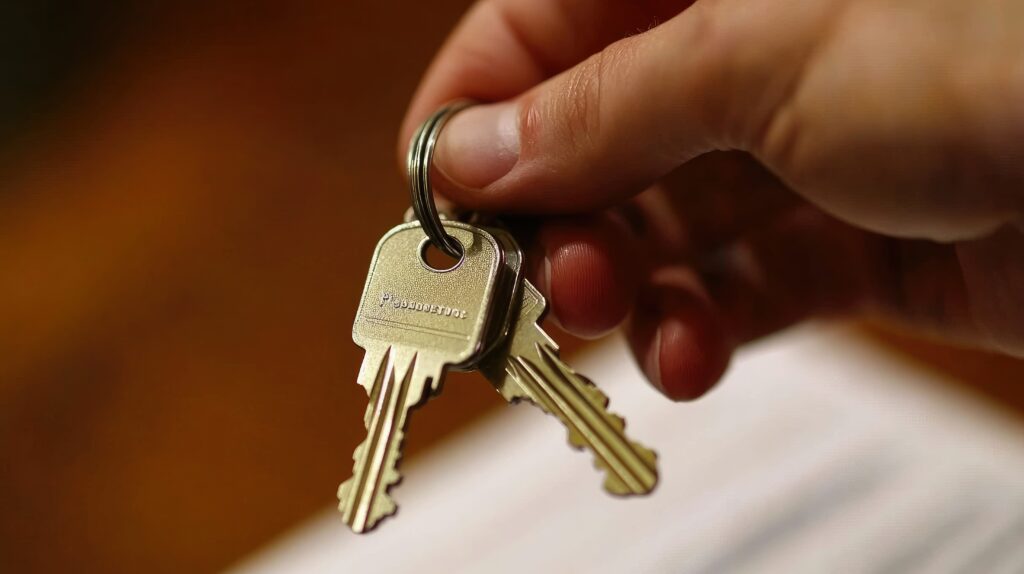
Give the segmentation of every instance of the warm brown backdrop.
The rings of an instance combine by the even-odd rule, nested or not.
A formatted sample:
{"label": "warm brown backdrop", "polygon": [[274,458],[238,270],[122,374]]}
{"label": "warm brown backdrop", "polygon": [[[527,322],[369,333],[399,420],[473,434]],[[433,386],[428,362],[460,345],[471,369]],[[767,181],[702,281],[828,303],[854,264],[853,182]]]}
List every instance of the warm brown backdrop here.
{"label": "warm brown backdrop", "polygon": [[[464,8],[465,2],[377,2],[238,3],[219,2],[131,9],[111,32],[119,35],[116,45],[98,55],[53,108],[25,128],[3,158],[0,228],[0,448],[5,457],[0,476],[0,572],[205,572],[224,565],[330,501],[337,484],[349,472],[366,398],[354,381],[360,355],[350,338],[350,324],[373,246],[383,231],[399,221],[408,201],[395,161],[395,137],[404,108],[429,58]],[[409,451],[414,452],[498,399],[486,386],[455,378],[435,408],[415,416]]]}
{"label": "warm brown backdrop", "polygon": [[[0,156],[0,555],[0,572],[204,572],[218,570],[331,501],[336,484],[350,471],[350,452],[360,438],[365,396],[353,381],[361,353],[350,341],[350,326],[370,253],[380,234],[399,220],[407,202],[394,154],[395,136],[405,105],[428,60],[465,7],[466,1],[246,3],[211,0],[199,6],[129,6],[108,30],[111,49],[99,52],[50,107],[22,127]],[[453,376],[444,395],[414,417],[408,452],[416,452],[499,401],[476,376]],[[904,341],[920,358],[949,361],[963,379],[1020,404],[1021,363],[973,354],[951,361],[949,352]]]}

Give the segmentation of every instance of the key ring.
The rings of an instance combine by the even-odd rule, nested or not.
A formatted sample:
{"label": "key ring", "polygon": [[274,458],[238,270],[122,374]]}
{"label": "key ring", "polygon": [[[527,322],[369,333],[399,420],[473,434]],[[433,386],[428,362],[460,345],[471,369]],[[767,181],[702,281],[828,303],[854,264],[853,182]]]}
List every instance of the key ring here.
{"label": "key ring", "polygon": [[407,158],[407,166],[413,210],[423,229],[432,244],[453,258],[461,259],[463,251],[461,244],[445,231],[440,219],[433,195],[430,179],[430,169],[436,144],[443,126],[458,112],[476,103],[469,100],[457,100],[444,106],[432,115],[418,128],[411,141]]}

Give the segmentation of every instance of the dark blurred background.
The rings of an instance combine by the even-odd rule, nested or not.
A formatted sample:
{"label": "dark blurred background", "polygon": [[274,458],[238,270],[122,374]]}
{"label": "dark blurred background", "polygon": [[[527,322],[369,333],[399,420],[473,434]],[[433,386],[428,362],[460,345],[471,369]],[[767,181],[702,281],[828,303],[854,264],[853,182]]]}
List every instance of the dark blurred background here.
{"label": "dark blurred background", "polygon": [[[337,485],[351,470],[351,451],[361,438],[365,394],[354,382],[362,352],[350,340],[350,327],[373,245],[402,215],[408,200],[395,155],[396,130],[419,77],[468,2],[453,0],[426,2],[131,2],[5,2],[0,10],[0,422],[0,572],[206,572],[219,570],[331,502]],[[1016,360],[943,348],[875,330],[877,341],[928,362],[1010,409],[1024,409],[1024,366]],[[415,454],[501,402],[476,376],[455,375],[441,398],[414,415],[407,452]]]}

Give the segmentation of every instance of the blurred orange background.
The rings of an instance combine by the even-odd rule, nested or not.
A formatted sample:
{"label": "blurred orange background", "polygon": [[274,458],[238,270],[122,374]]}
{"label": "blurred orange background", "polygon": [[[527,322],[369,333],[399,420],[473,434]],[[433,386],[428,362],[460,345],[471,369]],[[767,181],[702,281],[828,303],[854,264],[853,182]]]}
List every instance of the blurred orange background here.
{"label": "blurred orange background", "polygon": [[[333,501],[335,487],[351,470],[351,451],[361,438],[365,394],[354,382],[362,352],[350,340],[350,327],[373,246],[383,232],[399,221],[408,203],[395,152],[397,128],[419,77],[468,2],[233,2],[214,0],[202,3],[117,3],[98,8],[66,2],[44,3],[45,15],[6,20],[24,46],[38,48],[54,41],[65,52],[25,51],[27,62],[38,61],[39,75],[61,74],[10,109],[0,152],[0,447],[0,572],[209,572],[222,568]],[[1024,365],[1017,360],[946,349],[875,330],[878,341],[936,365],[1009,408],[1024,412]],[[475,375],[454,375],[441,399],[414,415],[406,453],[415,453],[501,402]]]}

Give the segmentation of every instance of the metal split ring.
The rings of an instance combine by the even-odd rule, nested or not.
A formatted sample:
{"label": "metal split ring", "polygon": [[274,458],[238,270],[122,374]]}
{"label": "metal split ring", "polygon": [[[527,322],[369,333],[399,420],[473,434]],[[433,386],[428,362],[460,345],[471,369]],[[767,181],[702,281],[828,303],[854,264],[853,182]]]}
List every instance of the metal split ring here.
{"label": "metal split ring", "polygon": [[407,166],[413,210],[423,229],[431,243],[448,255],[457,259],[462,257],[463,249],[459,242],[445,231],[436,206],[430,179],[430,172],[434,150],[441,131],[447,122],[453,115],[475,103],[468,100],[458,100],[444,106],[427,119],[417,130],[411,141],[407,157]]}

